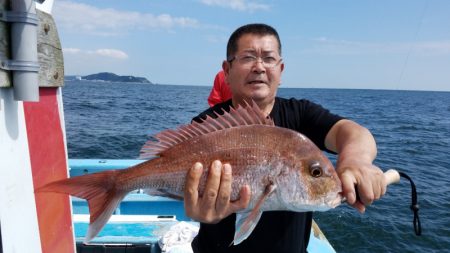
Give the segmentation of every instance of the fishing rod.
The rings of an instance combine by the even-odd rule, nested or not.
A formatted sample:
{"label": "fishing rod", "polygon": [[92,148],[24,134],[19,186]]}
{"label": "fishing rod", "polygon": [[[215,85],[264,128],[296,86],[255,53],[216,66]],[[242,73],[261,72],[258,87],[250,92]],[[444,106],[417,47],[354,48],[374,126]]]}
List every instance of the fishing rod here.
{"label": "fishing rod", "polygon": [[[412,211],[414,216],[413,221],[414,231],[417,236],[421,236],[421,225],[419,216],[418,211],[419,213],[419,207],[416,188],[415,184],[411,178],[405,173],[397,170],[395,169],[390,169],[385,172],[384,173],[384,177],[387,185],[388,185],[400,182],[401,177],[405,178],[406,179],[410,182],[411,188],[411,203],[410,208]],[[343,198],[341,203],[346,202],[346,198]]]}

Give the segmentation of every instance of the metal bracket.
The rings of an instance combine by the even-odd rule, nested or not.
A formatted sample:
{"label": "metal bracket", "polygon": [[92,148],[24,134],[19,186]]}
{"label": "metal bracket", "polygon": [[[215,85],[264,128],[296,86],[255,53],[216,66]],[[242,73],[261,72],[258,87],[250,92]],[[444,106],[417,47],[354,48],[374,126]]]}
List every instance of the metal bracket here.
{"label": "metal bracket", "polygon": [[26,23],[36,25],[38,25],[39,21],[37,14],[25,12],[9,11],[0,11],[0,20],[5,22],[16,23]]}
{"label": "metal bracket", "polygon": [[[37,14],[25,12],[11,11],[0,11],[0,20],[5,22],[14,23],[26,23],[38,26],[39,20]],[[12,60],[4,59],[0,56],[0,69],[14,71],[19,70],[17,71],[22,71],[39,72],[39,62],[28,61]]]}
{"label": "metal bracket", "polygon": [[39,72],[39,68],[40,66],[38,62],[30,61],[11,60],[7,60],[3,59],[0,58],[0,69],[11,71],[20,71],[35,72]]}
{"label": "metal bracket", "polygon": [[37,31],[39,23],[39,19],[36,13],[34,0],[13,0],[12,9],[0,11],[0,21],[7,22],[10,24],[10,48],[12,59],[8,59],[4,55],[0,55],[0,68],[11,70],[12,86],[14,90],[14,98],[18,101],[39,101],[39,67],[37,47]]}

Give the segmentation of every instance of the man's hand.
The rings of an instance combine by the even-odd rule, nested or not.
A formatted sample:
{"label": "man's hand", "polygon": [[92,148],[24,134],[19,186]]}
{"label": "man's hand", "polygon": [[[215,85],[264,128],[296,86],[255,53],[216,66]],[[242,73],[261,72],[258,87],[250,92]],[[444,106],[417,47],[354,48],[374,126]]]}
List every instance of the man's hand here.
{"label": "man's hand", "polygon": [[382,170],[376,166],[370,163],[366,164],[358,162],[351,163],[339,163],[337,170],[337,172],[342,183],[343,195],[347,199],[347,203],[354,207],[362,213],[365,211],[365,207],[371,205],[376,200],[380,199],[386,193],[386,182]]}
{"label": "man's hand", "polygon": [[217,223],[221,220],[229,215],[247,207],[250,201],[250,190],[249,186],[244,186],[240,191],[240,198],[234,201],[230,201],[232,177],[232,170],[230,164],[223,164],[219,161],[214,161],[208,173],[208,176],[204,191],[202,196],[199,195],[199,185],[203,170],[203,165],[200,163],[196,163],[188,172],[186,180],[184,196],[184,204],[186,215],[194,220],[205,223]]}
{"label": "man's hand", "polygon": [[350,120],[343,119],[339,121],[331,128],[326,137],[325,144],[328,149],[338,153],[337,169],[336,170],[342,183],[343,195],[349,204],[357,209],[362,213],[365,211],[365,207],[371,204],[385,194],[386,190],[386,182],[383,173],[380,168],[372,164],[376,156],[377,152],[376,142],[369,130]]}

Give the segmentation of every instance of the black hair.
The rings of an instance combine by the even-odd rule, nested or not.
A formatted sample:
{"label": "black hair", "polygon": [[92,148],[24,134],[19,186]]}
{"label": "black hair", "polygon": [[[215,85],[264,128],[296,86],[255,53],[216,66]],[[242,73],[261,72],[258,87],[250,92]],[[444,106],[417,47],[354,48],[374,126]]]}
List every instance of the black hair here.
{"label": "black hair", "polygon": [[281,42],[278,34],[276,30],[272,27],[266,24],[258,23],[253,24],[248,24],[240,27],[233,32],[230,37],[228,41],[227,48],[227,52],[226,52],[228,60],[232,58],[238,49],[238,41],[243,35],[250,34],[255,34],[260,36],[273,35],[277,39],[278,45],[278,51],[281,56]]}

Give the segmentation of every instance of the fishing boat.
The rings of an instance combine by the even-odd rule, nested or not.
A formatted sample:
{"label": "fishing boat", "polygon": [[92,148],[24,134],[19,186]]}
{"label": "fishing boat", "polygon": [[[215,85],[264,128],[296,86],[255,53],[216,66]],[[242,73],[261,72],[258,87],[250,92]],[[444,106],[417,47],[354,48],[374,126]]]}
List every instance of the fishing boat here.
{"label": "fishing boat", "polygon": [[[73,176],[110,169],[121,169],[142,161],[140,160],[86,160],[68,159],[62,97],[64,78],[63,57],[56,26],[51,15],[53,0],[47,0],[37,4],[32,0],[0,1],[0,37],[5,39],[0,41],[0,221],[0,253],[101,252],[170,252],[169,241],[181,244],[175,228],[183,226],[180,233],[185,232],[188,227],[194,236],[199,224],[185,216],[182,202],[166,198],[149,196],[141,191],[137,191],[128,195],[115,211],[111,219],[99,235],[88,245],[83,244],[89,218],[88,207],[86,201],[61,194],[35,194],[34,190],[49,182]],[[313,224],[308,250],[312,253],[319,252],[324,253],[335,252],[317,225]],[[189,249],[189,239],[182,242]]]}

